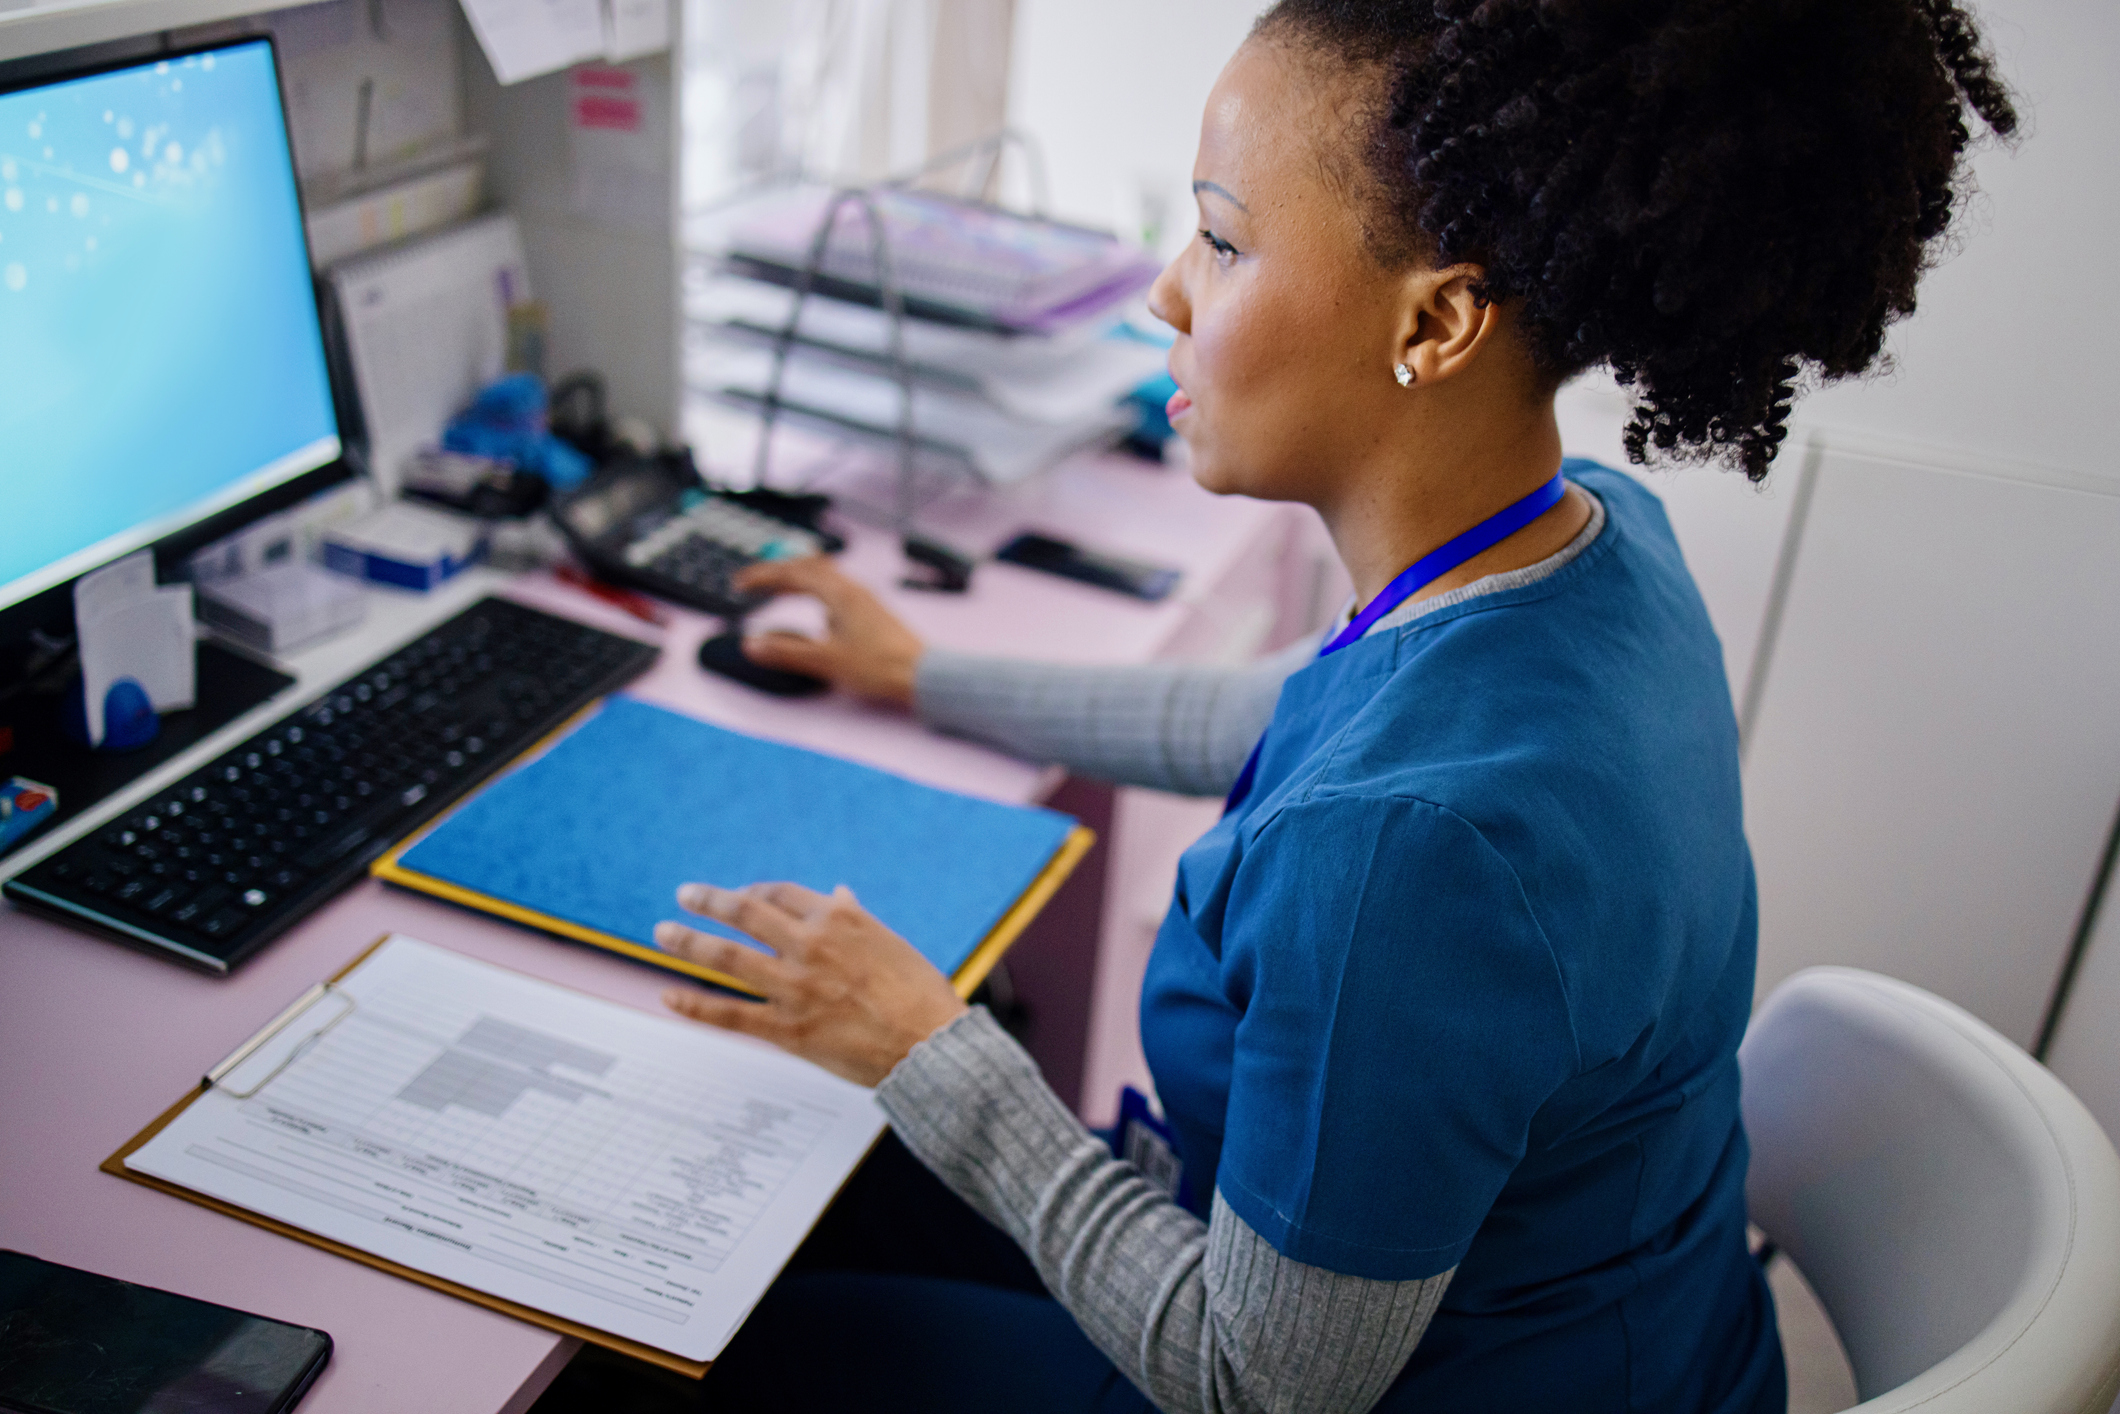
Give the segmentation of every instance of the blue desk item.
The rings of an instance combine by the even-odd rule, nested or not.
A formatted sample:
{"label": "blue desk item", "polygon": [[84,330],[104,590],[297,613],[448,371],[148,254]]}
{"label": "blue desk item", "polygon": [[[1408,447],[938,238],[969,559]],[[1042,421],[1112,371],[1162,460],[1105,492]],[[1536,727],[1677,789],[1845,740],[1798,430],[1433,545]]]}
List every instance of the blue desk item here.
{"label": "blue desk item", "polygon": [[100,743],[90,742],[84,697],[85,690],[69,693],[62,710],[61,730],[74,743],[114,754],[136,749],[152,742],[159,733],[160,721],[144,687],[135,678],[123,677],[113,682],[104,695],[104,736]]}
{"label": "blue desk item", "polygon": [[841,883],[968,992],[967,964],[989,965],[1067,874],[1092,838],[1070,818],[1048,810],[999,804],[928,787],[869,767],[740,734],[627,697],[614,697],[556,746],[493,783],[426,834],[377,861],[377,877],[695,975],[717,977],[654,948],[653,926],[673,917],[728,937],[741,935],[678,909],[674,891],[688,880],[736,887],[758,881],[793,881],[825,893]]}
{"label": "blue desk item", "polygon": [[529,373],[506,376],[479,392],[471,406],[451,420],[441,439],[445,450],[506,460],[562,489],[581,483],[591,471],[590,459],[549,432],[547,391],[541,379]]}
{"label": "blue desk item", "polygon": [[50,787],[17,775],[0,784],[0,854],[36,830],[56,813],[58,793]]}

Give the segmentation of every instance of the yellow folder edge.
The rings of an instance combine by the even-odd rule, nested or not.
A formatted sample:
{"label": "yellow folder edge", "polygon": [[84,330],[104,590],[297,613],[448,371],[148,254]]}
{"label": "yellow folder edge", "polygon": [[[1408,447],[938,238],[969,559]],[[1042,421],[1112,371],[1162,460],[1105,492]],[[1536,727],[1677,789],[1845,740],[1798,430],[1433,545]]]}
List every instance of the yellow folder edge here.
{"label": "yellow folder edge", "polygon": [[[456,813],[453,808],[391,849],[372,864],[369,872],[380,880],[546,932],[562,936],[753,996],[756,991],[715,970],[671,955],[656,948],[542,912],[405,867],[401,857]],[[1033,880],[953,975],[953,988],[961,998],[968,998],[1062,885],[1096,841],[1095,831],[1076,824]]]}

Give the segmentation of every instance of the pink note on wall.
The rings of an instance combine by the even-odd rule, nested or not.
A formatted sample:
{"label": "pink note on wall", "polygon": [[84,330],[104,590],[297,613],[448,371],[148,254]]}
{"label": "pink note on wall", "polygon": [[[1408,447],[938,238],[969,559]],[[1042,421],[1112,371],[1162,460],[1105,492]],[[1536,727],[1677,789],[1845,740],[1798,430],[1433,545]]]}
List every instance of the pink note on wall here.
{"label": "pink note on wall", "polygon": [[628,70],[612,66],[591,64],[578,67],[571,72],[573,125],[578,129],[638,133],[644,124],[644,105],[636,91],[636,76]]}

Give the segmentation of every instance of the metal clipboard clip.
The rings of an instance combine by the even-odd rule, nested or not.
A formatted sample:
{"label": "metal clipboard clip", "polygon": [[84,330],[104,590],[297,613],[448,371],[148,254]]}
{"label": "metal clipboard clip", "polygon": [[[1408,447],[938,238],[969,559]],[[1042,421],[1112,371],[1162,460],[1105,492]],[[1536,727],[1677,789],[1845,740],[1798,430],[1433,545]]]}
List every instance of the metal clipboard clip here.
{"label": "metal clipboard clip", "polygon": [[[205,1087],[219,1089],[231,1098],[241,1100],[255,1096],[356,1009],[356,998],[338,989],[335,983],[321,982],[308,990],[258,1033],[205,1074],[202,1081]],[[240,1091],[223,1085],[223,1080],[268,1047],[327,997],[341,1004],[335,1013],[296,1040],[263,1077]]]}

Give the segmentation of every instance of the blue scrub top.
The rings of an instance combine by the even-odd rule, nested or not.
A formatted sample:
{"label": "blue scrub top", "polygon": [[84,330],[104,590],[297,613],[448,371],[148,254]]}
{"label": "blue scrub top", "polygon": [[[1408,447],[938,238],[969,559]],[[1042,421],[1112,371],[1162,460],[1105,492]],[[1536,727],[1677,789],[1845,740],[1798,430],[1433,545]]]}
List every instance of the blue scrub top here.
{"label": "blue scrub top", "polygon": [[1573,561],[1538,583],[1470,600],[1376,633],[1295,673],[1283,687],[1249,798],[1187,852],[1143,985],[1143,1045],[1196,1195],[1214,1193],[1288,1258],[1369,1279],[1406,1280],[1458,1269],[1425,1336],[1381,1410],[1779,1412],[1784,1379],[1771,1302],[1744,1242],[1746,1156],[1735,1055],[1753,996],[1756,930],[1754,878],[1742,829],[1735,721],[1717,640],[1657,498],[1624,475],[1572,460],[1567,476],[1604,502],[1605,528]]}

